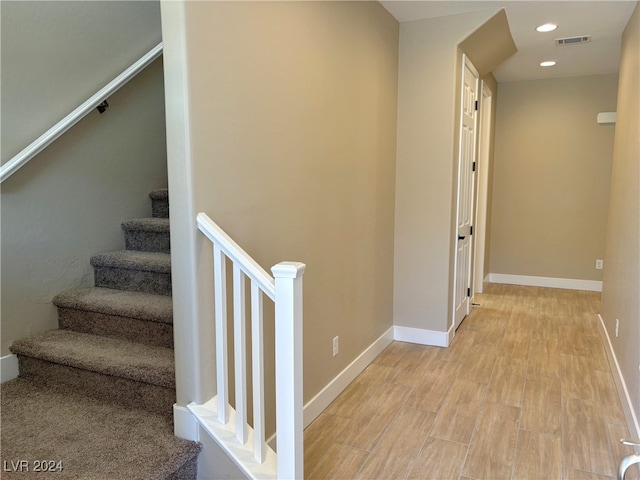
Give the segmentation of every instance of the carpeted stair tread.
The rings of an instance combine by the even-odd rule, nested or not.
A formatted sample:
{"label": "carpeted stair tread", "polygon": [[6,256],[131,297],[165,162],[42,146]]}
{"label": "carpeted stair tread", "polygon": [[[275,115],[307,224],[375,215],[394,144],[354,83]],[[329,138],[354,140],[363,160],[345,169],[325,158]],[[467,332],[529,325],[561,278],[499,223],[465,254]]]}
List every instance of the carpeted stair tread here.
{"label": "carpeted stair tread", "polygon": [[[65,392],[35,384],[27,380],[19,378],[2,384],[0,390],[2,417],[2,460],[7,461],[23,459],[31,461],[29,473],[3,472],[2,479],[39,478],[43,479],[124,480],[195,480],[194,470],[201,444],[174,437],[171,418],[139,409],[127,408],[85,396],[80,392]],[[33,460],[53,460],[62,462],[63,472],[33,473]],[[178,475],[174,472],[192,471],[192,475]]]}
{"label": "carpeted stair tread", "polygon": [[50,330],[34,336],[15,341],[10,348],[13,353],[67,366],[159,386],[175,388],[174,361],[174,353],[172,349],[152,346],[100,336],[81,333],[69,330]]}
{"label": "carpeted stair tread", "polygon": [[57,307],[73,309],[139,319],[154,322],[171,324],[173,319],[172,300],[170,296],[97,287],[90,287],[71,290],[60,293],[53,298],[53,302]]}
{"label": "carpeted stair tread", "polygon": [[171,269],[171,263],[170,254],[164,253],[124,250],[108,252],[98,254],[91,257],[90,262],[93,267],[104,267],[117,268],[125,270],[131,270],[162,273],[170,273]]}

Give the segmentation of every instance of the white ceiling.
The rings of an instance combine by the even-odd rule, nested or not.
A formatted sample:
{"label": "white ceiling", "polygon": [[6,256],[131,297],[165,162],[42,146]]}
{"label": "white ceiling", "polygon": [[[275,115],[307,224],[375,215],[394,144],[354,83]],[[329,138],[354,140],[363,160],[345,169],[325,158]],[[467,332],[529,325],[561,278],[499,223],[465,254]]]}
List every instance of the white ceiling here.
{"label": "white ceiling", "polygon": [[[499,82],[613,73],[618,73],[621,35],[637,3],[633,0],[584,1],[577,0],[567,1],[518,1],[514,0],[494,1],[463,1],[387,0],[380,3],[400,22],[404,22],[479,11],[497,12],[501,7],[505,9],[513,38],[519,51],[492,72]],[[556,46],[554,40],[559,38],[592,35],[591,43],[561,46]],[[538,33],[534,27],[549,22],[559,25],[555,31],[547,33]],[[543,60],[556,60],[557,66],[544,68],[538,65]]]}

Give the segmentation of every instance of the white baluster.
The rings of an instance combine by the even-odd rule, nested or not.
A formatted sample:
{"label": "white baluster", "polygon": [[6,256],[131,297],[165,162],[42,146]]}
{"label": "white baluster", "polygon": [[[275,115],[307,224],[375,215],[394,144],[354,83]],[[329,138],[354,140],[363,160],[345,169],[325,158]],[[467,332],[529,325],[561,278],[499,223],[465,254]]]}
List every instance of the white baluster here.
{"label": "white baluster", "polygon": [[304,263],[282,262],[271,268],[275,279],[275,323],[276,405],[277,457],[277,475],[279,479],[302,479],[304,470],[303,459],[303,391],[302,386],[303,374],[302,363],[303,333],[302,276],[306,267]]}
{"label": "white baluster", "polygon": [[229,418],[228,401],[228,372],[227,349],[227,319],[226,296],[226,271],[225,256],[218,246],[214,245],[213,255],[214,265],[214,289],[215,311],[216,333],[216,359],[218,414],[218,419],[222,424],[226,424]]}
{"label": "white baluster", "polygon": [[251,296],[252,362],[253,407],[254,449],[254,456],[259,463],[264,463],[266,456],[265,427],[264,386],[264,364],[263,319],[263,298],[262,293],[258,285],[252,282],[251,285]]}
{"label": "white baluster", "polygon": [[246,350],[245,293],[245,277],[238,265],[234,263],[233,267],[234,335],[235,390],[236,394],[235,402],[236,412],[236,436],[241,445],[245,445],[248,436],[247,413],[246,378]]}

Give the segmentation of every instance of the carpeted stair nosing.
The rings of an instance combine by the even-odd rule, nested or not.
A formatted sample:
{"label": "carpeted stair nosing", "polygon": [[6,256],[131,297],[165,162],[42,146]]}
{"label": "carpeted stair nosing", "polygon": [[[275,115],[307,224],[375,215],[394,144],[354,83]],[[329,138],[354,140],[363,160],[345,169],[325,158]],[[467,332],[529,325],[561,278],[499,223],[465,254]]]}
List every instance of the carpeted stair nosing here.
{"label": "carpeted stair nosing", "polygon": [[149,217],[147,218],[140,218],[127,220],[121,223],[123,230],[138,230],[150,232],[169,233],[170,229],[169,218],[163,218]]}
{"label": "carpeted stair nosing", "polygon": [[136,342],[148,345],[169,348],[173,348],[173,324],[143,320],[135,318],[112,315],[69,308],[58,307],[58,328],[89,334]]}
{"label": "carpeted stair nosing", "polygon": [[149,193],[149,198],[151,199],[152,207],[152,216],[159,218],[169,218],[169,202],[168,189],[158,189]]}
{"label": "carpeted stair nosing", "polygon": [[165,253],[123,250],[110,252],[100,253],[91,257],[90,262],[93,267],[105,267],[116,268],[124,270],[130,270],[160,273],[171,273],[171,265],[170,254]]}
{"label": "carpeted stair nosing", "polygon": [[106,402],[113,403],[128,408],[134,408],[171,417],[172,411],[172,406],[176,401],[176,395],[175,388],[156,385],[126,378],[107,374],[23,355],[19,355],[20,378],[26,379],[60,392],[80,392],[84,395]]}
{"label": "carpeted stair nosing", "polygon": [[10,350],[17,355],[31,357],[50,362],[112,376],[119,377],[158,386],[175,388],[174,354],[172,349],[152,346],[66,330],[52,330],[14,342]]}
{"label": "carpeted stair nosing", "polygon": [[124,234],[126,250],[167,253],[170,253],[170,226],[168,218],[157,218],[151,217],[147,218],[132,219],[122,222],[121,226]]}
{"label": "carpeted stair nosing", "polygon": [[172,324],[173,316],[172,297],[170,296],[97,287],[86,287],[60,293],[53,298],[53,303],[60,308],[72,309],[138,319],[153,322]]}
{"label": "carpeted stair nosing", "polygon": [[120,251],[108,252],[96,255],[91,258],[91,264],[94,268],[94,283],[96,287],[103,287],[115,289],[150,293],[164,295],[171,295],[171,259],[170,254],[164,253],[124,250]]}
{"label": "carpeted stair nosing", "polygon": [[150,192],[149,194],[149,198],[153,200],[163,200],[168,201],[169,196],[168,193],[168,189],[164,188],[159,188],[161,189],[156,189]]}

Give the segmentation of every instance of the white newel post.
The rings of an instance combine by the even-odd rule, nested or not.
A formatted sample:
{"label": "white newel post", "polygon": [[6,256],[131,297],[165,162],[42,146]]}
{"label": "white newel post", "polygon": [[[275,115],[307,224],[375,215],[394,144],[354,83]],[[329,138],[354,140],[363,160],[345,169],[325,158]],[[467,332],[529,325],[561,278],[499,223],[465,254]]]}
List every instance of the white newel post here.
{"label": "white newel post", "polygon": [[282,479],[303,479],[303,473],[303,352],[303,317],[302,278],[306,265],[298,262],[282,262],[271,268],[275,281],[275,357],[276,379],[276,420],[277,442],[277,478]]}

